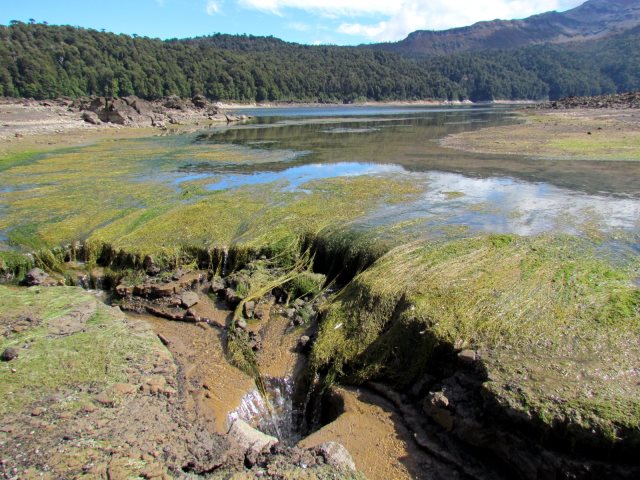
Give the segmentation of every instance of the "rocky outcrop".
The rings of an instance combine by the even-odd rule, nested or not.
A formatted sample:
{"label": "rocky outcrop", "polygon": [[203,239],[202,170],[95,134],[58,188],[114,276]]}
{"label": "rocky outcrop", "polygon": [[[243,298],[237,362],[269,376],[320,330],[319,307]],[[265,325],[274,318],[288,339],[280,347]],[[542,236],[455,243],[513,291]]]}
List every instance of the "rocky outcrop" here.
{"label": "rocky outcrop", "polygon": [[202,95],[196,95],[190,100],[185,99],[175,96],[160,100],[148,101],[132,95],[124,97],[95,97],[78,99],[69,105],[69,109],[80,111],[82,120],[93,125],[98,125],[102,123],[125,126],[166,128],[166,123],[175,125],[195,122],[201,120],[207,120],[211,122],[227,123],[247,120],[249,117],[242,115],[237,116],[223,112]]}

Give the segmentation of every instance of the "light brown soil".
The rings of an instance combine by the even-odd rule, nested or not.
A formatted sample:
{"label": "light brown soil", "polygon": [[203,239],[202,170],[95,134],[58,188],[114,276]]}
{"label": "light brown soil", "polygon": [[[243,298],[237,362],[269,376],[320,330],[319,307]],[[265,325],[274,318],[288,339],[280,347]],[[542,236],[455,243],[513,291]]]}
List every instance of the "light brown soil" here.
{"label": "light brown soil", "polygon": [[370,480],[397,480],[414,479],[457,478],[456,473],[421,450],[414,441],[412,433],[404,426],[401,417],[392,404],[380,396],[369,391],[346,388],[340,388],[336,391],[344,400],[344,413],[334,421],[301,441],[298,445],[307,448],[329,441],[337,441],[347,448],[354,460],[358,469]]}
{"label": "light brown soil", "polygon": [[[180,375],[186,387],[187,406],[209,423],[213,431],[224,435],[228,429],[226,422],[228,414],[239,406],[243,396],[254,388],[254,383],[251,378],[228,363],[224,353],[224,331],[218,327],[202,324],[195,324],[165,320],[150,316],[142,316],[168,343],[168,347],[179,365]],[[220,311],[219,315],[226,316],[229,312]]]}

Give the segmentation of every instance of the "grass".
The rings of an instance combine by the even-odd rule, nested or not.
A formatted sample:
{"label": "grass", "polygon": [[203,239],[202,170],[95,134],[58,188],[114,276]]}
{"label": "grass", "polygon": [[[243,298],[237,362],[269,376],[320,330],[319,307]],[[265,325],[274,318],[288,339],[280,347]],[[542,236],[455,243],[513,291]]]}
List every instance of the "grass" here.
{"label": "grass", "polygon": [[[0,404],[0,415],[21,410],[36,400],[52,393],[88,389],[101,389],[117,382],[126,382],[128,368],[152,349],[161,347],[151,333],[133,331],[126,323],[122,314],[117,314],[80,289],[67,287],[19,289],[0,286],[0,310],[3,322],[25,315],[42,320],[39,325],[0,339],[0,352],[9,347],[19,348],[19,357],[13,361],[0,363],[0,396],[4,399]],[[62,336],[51,335],[48,328],[49,322],[86,305],[93,305],[96,311],[88,320],[84,329],[70,335]]]}
{"label": "grass", "polygon": [[[395,248],[382,257],[338,295],[325,316],[312,356],[315,369],[329,372],[329,378],[342,378],[358,383],[371,379],[382,379],[403,386],[410,385],[426,370],[436,348],[471,348],[482,352],[491,382],[487,385],[497,397],[532,415],[550,428],[559,420],[571,418],[569,411],[574,408],[583,423],[567,420],[567,425],[596,428],[608,439],[614,431],[628,442],[638,437],[640,426],[639,403],[633,365],[640,359],[640,290],[632,280],[638,276],[638,265],[621,268],[614,267],[598,257],[587,242],[571,237],[544,236],[536,238],[524,238],[508,235],[494,235],[437,244],[420,242]],[[526,396],[519,396],[507,386],[515,381]]]}

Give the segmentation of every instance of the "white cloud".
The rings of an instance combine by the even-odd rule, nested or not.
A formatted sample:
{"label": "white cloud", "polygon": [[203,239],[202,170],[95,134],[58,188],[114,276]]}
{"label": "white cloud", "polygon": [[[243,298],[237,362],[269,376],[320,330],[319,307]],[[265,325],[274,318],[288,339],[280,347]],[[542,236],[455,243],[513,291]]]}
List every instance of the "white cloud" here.
{"label": "white cloud", "polygon": [[[338,33],[364,37],[374,41],[391,41],[403,39],[408,33],[420,29],[431,29],[436,30],[464,26],[483,20],[523,18],[534,14],[552,10],[561,10],[574,7],[584,2],[584,0],[461,0],[454,2],[450,0],[313,0],[236,0],[243,7],[283,16],[284,10],[300,10],[334,18],[345,17],[360,20],[351,22],[345,21],[338,26]],[[361,22],[362,18],[372,16],[384,19],[374,23]]]}
{"label": "white cloud", "polygon": [[208,0],[206,6],[206,12],[208,15],[212,15],[216,14],[220,12],[220,2],[216,0]]}
{"label": "white cloud", "polygon": [[288,28],[298,31],[302,32],[306,32],[310,30],[311,30],[311,26],[307,24],[299,22],[292,22],[288,24]]}

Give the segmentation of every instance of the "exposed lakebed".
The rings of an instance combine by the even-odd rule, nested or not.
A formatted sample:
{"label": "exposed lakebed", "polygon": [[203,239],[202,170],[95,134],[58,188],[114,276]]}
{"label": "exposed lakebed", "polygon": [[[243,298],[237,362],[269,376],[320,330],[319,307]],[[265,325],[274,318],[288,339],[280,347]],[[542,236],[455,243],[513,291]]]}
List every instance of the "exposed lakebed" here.
{"label": "exposed lakebed", "polygon": [[[532,479],[547,467],[540,452],[571,439],[549,463],[554,472],[575,472],[582,465],[569,456],[593,447],[596,461],[618,458],[624,463],[637,435],[637,372],[638,272],[640,200],[640,162],[583,162],[461,152],[442,147],[439,141],[448,135],[520,122],[506,107],[435,108],[347,107],[245,111],[256,118],[247,124],[92,144],[4,161],[0,175],[0,237],[3,249],[33,252],[37,261],[56,268],[56,247],[64,245],[62,258],[82,255],[89,269],[98,265],[119,281],[124,302],[134,291],[159,290],[184,266],[202,269],[208,283],[226,282],[217,295],[243,302],[255,291],[263,292],[254,301],[276,302],[279,278],[337,278],[342,288],[306,320],[314,339],[308,362],[318,377],[357,384],[380,379],[401,390],[410,406],[395,400],[393,417],[411,419],[412,428],[427,417],[446,433],[481,449],[506,467]],[[233,326],[242,318],[242,307],[230,319],[209,315],[215,334],[204,338],[202,323],[187,330],[161,319],[150,321],[173,347],[187,340],[193,343],[173,352],[188,378],[198,379],[190,393],[213,413],[217,431],[224,431],[226,415],[261,398],[249,380],[228,365],[230,339],[258,331],[263,343],[255,365],[266,378],[289,378],[292,350],[301,331],[290,329],[290,318],[252,320],[243,328]],[[314,433],[317,438],[348,437],[352,428],[376,414],[380,431],[393,432],[393,423],[375,407],[362,407],[348,391],[342,398],[357,413]],[[504,434],[525,417],[537,440],[520,448],[523,460],[505,454],[512,442]],[[434,452],[429,439],[399,426],[394,456],[412,451],[412,437],[425,450]],[[141,310],[160,299],[173,319],[197,318],[205,313],[184,309],[172,298],[144,299]],[[437,450],[437,458],[469,475],[470,463]],[[487,408],[500,420],[483,425]],[[374,444],[359,459],[377,456]],[[421,466],[405,465],[414,477]],[[200,360],[208,355],[215,359],[211,366]],[[281,395],[289,384],[276,386]]]}

